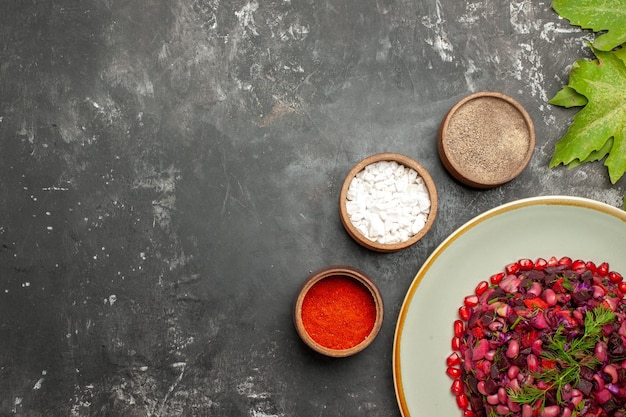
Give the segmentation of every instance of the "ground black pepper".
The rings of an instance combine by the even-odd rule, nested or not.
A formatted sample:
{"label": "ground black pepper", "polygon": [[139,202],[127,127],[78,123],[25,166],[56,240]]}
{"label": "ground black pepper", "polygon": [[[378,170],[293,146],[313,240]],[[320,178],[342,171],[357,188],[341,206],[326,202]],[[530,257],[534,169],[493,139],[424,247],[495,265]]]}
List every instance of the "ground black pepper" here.
{"label": "ground black pepper", "polygon": [[504,179],[508,180],[526,164],[530,146],[534,144],[528,124],[524,117],[516,107],[507,101],[497,97],[483,96],[468,100],[456,110],[449,120],[442,144],[448,161],[458,173],[472,182],[480,184],[498,184]]}

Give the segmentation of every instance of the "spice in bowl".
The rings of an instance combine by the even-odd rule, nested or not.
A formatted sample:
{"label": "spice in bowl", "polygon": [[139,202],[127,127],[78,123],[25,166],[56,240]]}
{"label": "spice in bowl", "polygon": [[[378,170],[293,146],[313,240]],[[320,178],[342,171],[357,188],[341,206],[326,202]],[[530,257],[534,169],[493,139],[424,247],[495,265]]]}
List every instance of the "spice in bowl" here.
{"label": "spice in bowl", "polygon": [[428,191],[422,178],[412,169],[399,164],[394,161],[380,161],[367,166],[353,178],[348,189],[346,207],[351,221],[360,232],[369,239],[384,244],[404,242],[424,228],[430,209],[431,204]]}
{"label": "spice in bowl", "polygon": [[381,326],[383,313],[381,296],[374,283],[362,272],[354,268],[343,266],[335,266],[322,269],[310,275],[301,290],[294,306],[294,321],[296,329],[305,343],[318,352],[333,357],[340,357],[352,355],[367,347],[376,336]]}
{"label": "spice in bowl", "polygon": [[435,186],[428,172],[417,162],[403,155],[391,153],[373,155],[355,166],[346,179],[340,198],[340,209],[343,223],[350,235],[362,245],[371,249],[383,252],[395,251],[409,246],[416,242],[428,231],[434,220],[437,209],[437,196]]}
{"label": "spice in bowl", "polygon": [[533,122],[527,112],[517,101],[503,94],[492,92],[481,92],[466,97],[453,106],[444,118],[439,129],[438,149],[440,158],[444,166],[454,178],[468,186],[483,189],[492,188],[510,181],[520,174],[530,161],[535,145],[535,134]]}
{"label": "spice in bowl", "polygon": [[305,329],[312,339],[321,345],[333,349],[347,349],[355,346],[364,340],[371,333],[376,319],[376,308],[370,292],[359,282],[345,276],[335,275],[319,281],[308,291],[303,301],[302,310],[302,320]]}

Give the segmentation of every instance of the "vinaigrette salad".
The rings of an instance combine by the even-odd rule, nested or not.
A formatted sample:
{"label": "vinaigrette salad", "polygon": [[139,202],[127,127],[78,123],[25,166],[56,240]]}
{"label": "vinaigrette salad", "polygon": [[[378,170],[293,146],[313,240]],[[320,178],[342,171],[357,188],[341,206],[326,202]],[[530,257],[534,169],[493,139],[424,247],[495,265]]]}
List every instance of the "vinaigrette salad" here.
{"label": "vinaigrette salad", "polygon": [[452,352],[446,359],[447,373],[453,380],[451,390],[464,417],[579,417],[626,417],[626,285],[620,273],[611,270],[606,262],[598,264],[588,261],[552,257],[547,260],[520,259],[477,285],[474,293],[465,297],[458,312],[459,318],[453,323]]}

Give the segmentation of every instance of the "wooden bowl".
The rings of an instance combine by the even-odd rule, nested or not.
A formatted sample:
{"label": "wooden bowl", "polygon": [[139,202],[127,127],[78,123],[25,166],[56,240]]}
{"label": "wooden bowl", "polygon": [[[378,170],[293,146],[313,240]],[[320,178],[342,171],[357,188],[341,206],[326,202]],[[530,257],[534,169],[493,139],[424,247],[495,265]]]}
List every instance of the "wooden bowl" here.
{"label": "wooden bowl", "polygon": [[451,108],[442,121],[438,134],[438,150],[441,161],[450,174],[460,182],[471,187],[481,189],[489,189],[511,181],[521,173],[529,163],[535,147],[535,132],[532,120],[524,108],[515,100],[503,94],[492,92],[480,92],[466,97]]}
{"label": "wooden bowl", "polygon": [[[438,199],[437,192],[434,181],[428,171],[420,164],[416,161],[404,155],[396,153],[380,153],[368,157],[364,159],[352,168],[345,180],[341,190],[339,199],[340,217],[343,225],[349,235],[361,245],[369,249],[379,252],[394,252],[408,247],[419,241],[431,228],[436,218],[438,207]],[[355,226],[350,219],[346,205],[348,190],[352,181],[358,173],[362,171],[365,167],[380,161],[394,161],[406,167],[411,168],[422,178],[424,182],[429,195],[431,206],[425,225],[422,229],[407,240],[396,243],[382,243],[372,240],[359,231]]]}
{"label": "wooden bowl", "polygon": [[[351,356],[361,351],[371,344],[379,332],[382,324],[384,314],[383,301],[379,291],[373,280],[363,272],[353,267],[341,265],[336,265],[323,268],[312,273],[308,276],[301,288],[294,303],[293,310],[293,319],[296,330],[298,334],[305,344],[318,353],[335,358]],[[372,328],[368,335],[359,343],[339,349],[326,346],[319,343],[311,336],[307,330],[303,321],[303,305],[308,293],[318,282],[335,277],[340,277],[354,281],[371,295],[373,307],[375,308],[375,317]]]}

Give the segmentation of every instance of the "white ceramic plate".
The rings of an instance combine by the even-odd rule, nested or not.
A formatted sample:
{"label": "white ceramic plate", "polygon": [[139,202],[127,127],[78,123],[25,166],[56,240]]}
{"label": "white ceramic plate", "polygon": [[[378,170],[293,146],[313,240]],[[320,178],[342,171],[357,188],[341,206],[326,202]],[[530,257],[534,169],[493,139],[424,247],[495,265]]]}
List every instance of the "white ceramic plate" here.
{"label": "white ceramic plate", "polygon": [[452,323],[458,316],[458,309],[465,296],[472,293],[478,283],[503,270],[504,266],[521,258],[531,259],[568,256],[574,259],[590,260],[598,263],[607,261],[611,269],[626,275],[626,212],[599,202],[582,198],[557,196],[525,199],[506,204],[488,211],[471,220],[450,235],[428,258],[411,284],[401,308],[395,334],[393,357],[393,371],[396,394],[402,415],[406,417],[462,417],[450,390],[451,380],[445,373],[445,359],[451,353]]}

